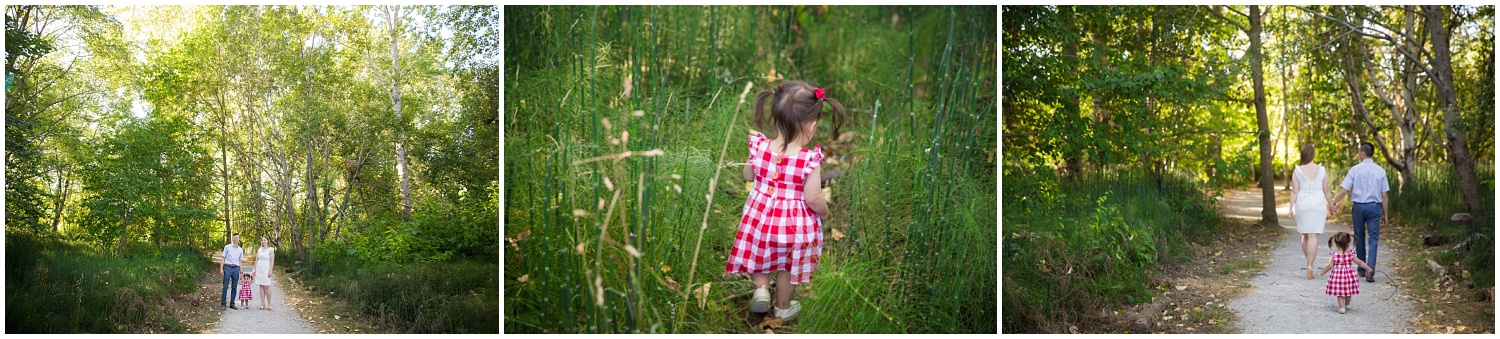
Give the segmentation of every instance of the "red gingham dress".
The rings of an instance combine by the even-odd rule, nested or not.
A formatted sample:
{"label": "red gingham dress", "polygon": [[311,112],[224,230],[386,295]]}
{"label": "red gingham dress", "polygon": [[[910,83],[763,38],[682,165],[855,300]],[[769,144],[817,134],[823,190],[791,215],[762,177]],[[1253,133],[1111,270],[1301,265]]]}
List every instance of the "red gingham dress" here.
{"label": "red gingham dress", "polygon": [[785,270],[791,274],[790,281],[794,285],[810,281],[811,273],[816,270],[822,244],[821,218],[803,200],[803,183],[812,172],[820,166],[823,157],[820,147],[800,150],[795,156],[774,156],[777,150],[771,149],[771,142],[762,134],[756,133],[748,137],[750,155],[748,160],[754,174],[754,185],[742,210],[742,218],[726,266],[726,274],[745,273],[768,273]]}
{"label": "red gingham dress", "polygon": [[251,281],[247,279],[242,279],[242,286],[239,292],[239,300],[252,300]]}
{"label": "red gingham dress", "polygon": [[1359,294],[1358,281],[1353,265],[1354,252],[1343,253],[1331,252],[1331,256],[1333,264],[1333,268],[1330,273],[1325,288],[1325,293],[1329,295],[1342,297],[1355,295]]}

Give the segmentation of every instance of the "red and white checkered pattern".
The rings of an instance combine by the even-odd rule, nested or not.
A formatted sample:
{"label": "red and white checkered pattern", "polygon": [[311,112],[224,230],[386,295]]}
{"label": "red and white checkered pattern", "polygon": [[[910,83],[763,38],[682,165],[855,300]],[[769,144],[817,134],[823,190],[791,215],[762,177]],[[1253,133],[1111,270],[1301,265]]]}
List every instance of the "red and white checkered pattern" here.
{"label": "red and white checkered pattern", "polygon": [[785,270],[791,274],[790,282],[795,285],[809,281],[820,257],[822,242],[821,218],[803,200],[803,184],[809,174],[819,167],[823,156],[819,146],[810,151],[803,149],[794,156],[773,156],[777,150],[770,149],[770,141],[762,134],[756,133],[749,136],[749,162],[755,177],[754,186],[743,209],[741,222],[726,267],[726,274],[745,273],[768,273]]}
{"label": "red and white checkered pattern", "polygon": [[1352,252],[1344,253],[1332,252],[1330,253],[1333,263],[1333,268],[1329,275],[1325,289],[1325,293],[1329,295],[1342,297],[1355,295],[1359,294],[1358,279],[1354,270],[1352,261],[1356,254]]}
{"label": "red and white checkered pattern", "polygon": [[239,300],[252,300],[251,281],[247,279],[242,279],[242,286],[240,289],[238,297],[239,297]]}

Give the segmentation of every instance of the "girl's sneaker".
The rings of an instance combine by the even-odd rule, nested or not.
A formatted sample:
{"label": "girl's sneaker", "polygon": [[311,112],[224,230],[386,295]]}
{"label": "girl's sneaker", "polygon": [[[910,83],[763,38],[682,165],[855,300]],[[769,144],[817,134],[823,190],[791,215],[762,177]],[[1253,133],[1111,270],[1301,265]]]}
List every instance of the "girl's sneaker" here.
{"label": "girl's sneaker", "polygon": [[789,308],[785,309],[775,309],[774,315],[778,318],[782,319],[783,322],[789,322],[793,320],[793,319],[801,309],[800,303],[797,301],[791,301]]}
{"label": "girl's sneaker", "polygon": [[770,307],[770,297],[769,292],[766,287],[762,286],[754,289],[751,304],[751,311],[755,313],[764,313],[768,311]]}
{"label": "girl's sneaker", "polygon": [[1341,314],[1346,314],[1347,310],[1347,308],[1341,308],[1337,311]]}

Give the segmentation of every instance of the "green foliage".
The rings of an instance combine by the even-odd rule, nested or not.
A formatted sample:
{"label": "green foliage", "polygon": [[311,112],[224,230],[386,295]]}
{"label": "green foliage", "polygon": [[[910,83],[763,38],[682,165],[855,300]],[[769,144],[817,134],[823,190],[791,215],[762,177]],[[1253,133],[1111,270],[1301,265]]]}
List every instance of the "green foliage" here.
{"label": "green foliage", "polygon": [[38,99],[51,97],[55,91],[48,91],[46,86],[30,79],[54,74],[56,69],[43,62],[41,67],[29,67],[19,70],[17,66],[33,63],[56,50],[55,43],[51,38],[39,35],[28,21],[46,15],[36,6],[7,5],[6,10],[6,66],[5,151],[5,196],[6,230],[38,232],[46,228],[42,222],[46,194],[42,180],[44,151],[40,148],[48,131],[38,121],[41,115],[48,107]]}
{"label": "green foliage", "polygon": [[[1450,221],[1453,214],[1465,210],[1459,195],[1457,174],[1450,167],[1419,166],[1413,169],[1413,178],[1389,192],[1392,217],[1399,222],[1420,225],[1420,229],[1469,243],[1463,250],[1452,254],[1454,258],[1440,262],[1445,265],[1461,261],[1463,268],[1472,272],[1469,276],[1470,282],[1480,287],[1494,287],[1494,217],[1492,213],[1476,215],[1472,223],[1479,227],[1473,228]],[[1480,180],[1480,194],[1487,206],[1493,205],[1495,183],[1493,166],[1480,166],[1476,172]]]}
{"label": "green foliage", "polygon": [[164,329],[178,334],[184,330],[180,323],[155,311],[168,296],[175,294],[194,292],[196,288],[195,280],[213,264],[195,250],[178,247],[158,248],[140,246],[145,250],[116,255],[94,251],[90,245],[52,237],[10,233],[6,237],[6,333],[106,333],[131,332],[143,328]]}
{"label": "green foliage", "polygon": [[[746,331],[742,298],[748,282],[721,274],[744,202],[740,170],[751,102],[738,106],[740,93],[750,81],[756,91],[771,87],[769,76],[803,80],[824,88],[857,116],[858,124],[840,130],[854,133],[838,143],[826,120],[812,140],[840,163],[846,175],[833,185],[833,214],[824,219],[825,245],[813,282],[796,288],[808,315],[794,323],[796,333],[994,332],[995,286],[994,131],[995,54],[993,7],[714,6],[710,7],[506,7],[506,23],[506,42],[506,230],[506,332],[549,333],[713,333]],[[574,161],[603,155],[661,149],[665,155],[573,165]],[[727,134],[728,164],[717,164]],[[698,222],[706,219],[700,246]],[[719,181],[709,202],[710,181]],[[688,293],[703,288],[702,298]]]}
{"label": "green foliage", "polygon": [[1222,150],[1253,142],[1253,135],[1239,133],[1254,129],[1254,119],[1234,118],[1247,116],[1248,106],[1223,102],[1228,97],[1245,97],[1221,84],[1237,77],[1240,60],[1231,60],[1217,53],[1196,50],[1205,45],[1217,47],[1233,37],[1222,25],[1202,16],[1201,8],[1186,6],[1006,6],[1002,38],[1007,42],[1001,54],[1007,64],[1028,66],[1009,68],[1004,72],[1004,122],[1009,162],[1067,162],[1070,171],[1081,171],[1080,165],[1140,164],[1157,172],[1178,166],[1201,172],[1215,165]]}
{"label": "green foliage", "polygon": [[344,300],[357,310],[402,333],[499,333],[498,282],[495,272],[499,270],[497,263],[466,261],[395,264],[386,262],[328,261],[326,274],[311,279],[309,283],[330,292],[332,297]]}
{"label": "green foliage", "polygon": [[1150,278],[1157,274],[1158,263],[1178,260],[1187,253],[1187,245],[1214,231],[1219,223],[1213,198],[1200,192],[1211,189],[1186,179],[1191,175],[1173,172],[1160,181],[1138,170],[1112,169],[1059,181],[1045,168],[1028,168],[1007,163],[1005,167],[1007,178],[1003,199],[1004,240],[1002,247],[1004,264],[1003,283],[1004,333],[1054,332],[1067,330],[1057,325],[1078,321],[1079,315],[1101,307],[1146,301],[1151,299]]}
{"label": "green foliage", "polygon": [[[498,6],[405,6],[392,28],[380,14],[394,7],[288,6],[7,6],[6,206],[7,236],[63,237],[78,250],[127,256],[147,251],[140,246],[218,248],[231,231],[243,233],[247,243],[262,235],[270,236],[285,264],[302,261],[307,274],[353,272],[342,266],[378,262],[438,267],[474,261],[491,268],[466,272],[492,286],[497,278],[499,183],[498,29],[501,19]],[[453,287],[451,300],[429,305],[415,296],[402,302],[409,312],[395,315],[408,331],[498,332],[496,292]],[[401,214],[402,177],[412,178],[409,191],[417,209],[410,219]],[[120,328],[47,326],[40,332],[127,331]],[[150,319],[152,324],[170,330],[183,328],[178,319]],[[446,314],[447,323],[427,324],[424,317]],[[409,160],[410,172],[397,173],[399,160]],[[388,146],[399,143],[410,152],[399,156]],[[87,313],[82,320],[106,321],[105,317]],[[152,32],[147,36],[125,37],[126,32]],[[377,311],[385,301],[369,300]]]}
{"label": "green foliage", "polygon": [[211,233],[210,220],[217,217],[216,212],[207,207],[212,191],[201,189],[210,185],[212,159],[201,145],[201,134],[190,129],[191,124],[183,117],[159,115],[140,120],[127,118],[115,133],[98,142],[96,156],[84,165],[83,182],[88,193],[83,203],[88,212],[77,216],[76,223],[100,245],[124,244],[136,240],[149,240],[159,244],[165,242],[207,245]]}
{"label": "green foliage", "polygon": [[[1405,178],[1405,189],[1392,197],[1394,211],[1479,244],[1464,255],[1465,265],[1480,273],[1479,284],[1493,284],[1493,219],[1481,210],[1474,228],[1447,227],[1447,217],[1461,208],[1456,177],[1442,131],[1449,128],[1463,132],[1477,164],[1493,162],[1493,6],[1442,6],[1445,27],[1452,31],[1453,77],[1460,105],[1456,119],[1444,118],[1432,79],[1431,60],[1411,51],[1431,50],[1425,19],[1411,8],[1394,6],[1265,6],[1260,23],[1249,22],[1246,8],[1231,6],[1004,6],[1002,31],[1003,85],[1004,211],[1004,328],[1006,332],[1061,332],[1099,307],[1141,301],[1154,263],[1170,262],[1189,241],[1218,227],[1213,200],[1220,188],[1245,185],[1258,178],[1259,152],[1271,151],[1276,174],[1285,180],[1302,144],[1315,145],[1317,162],[1332,169],[1354,165],[1356,142],[1376,142],[1378,162],[1394,159],[1418,167],[1409,173],[1387,166],[1393,179]],[[1259,55],[1248,54],[1248,31],[1259,25],[1264,43]],[[1268,123],[1272,150],[1259,149],[1259,122]],[[1251,96],[1253,77],[1264,78],[1265,98]],[[1493,198],[1493,179],[1479,179],[1480,196]],[[1264,122],[1253,110],[1256,100],[1265,100]],[[1223,271],[1236,271],[1253,263],[1220,266]],[[1386,34],[1367,34],[1372,26]],[[1361,103],[1365,112],[1350,111]],[[1350,27],[1367,28],[1356,35]]]}
{"label": "green foliage", "polygon": [[326,243],[324,247],[337,257],[318,256],[324,260],[347,257],[359,262],[380,262],[403,263],[442,262],[460,258],[470,258],[476,260],[495,260],[498,256],[498,239],[488,233],[498,222],[498,184],[493,184],[484,198],[468,197],[457,206],[433,197],[422,199],[416,208],[424,213],[414,215],[414,220],[409,222],[381,220],[367,220],[365,224],[355,225],[347,234],[347,241]]}

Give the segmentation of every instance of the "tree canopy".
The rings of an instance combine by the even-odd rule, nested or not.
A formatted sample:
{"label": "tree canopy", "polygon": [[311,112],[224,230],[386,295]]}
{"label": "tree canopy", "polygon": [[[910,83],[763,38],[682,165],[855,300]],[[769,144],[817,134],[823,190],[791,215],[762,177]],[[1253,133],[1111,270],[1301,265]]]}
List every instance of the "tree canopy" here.
{"label": "tree canopy", "polygon": [[327,252],[376,260],[426,261],[468,256],[495,261],[494,227],[498,222],[498,9],[493,6],[344,7],[340,6],[6,6],[7,230],[79,238],[116,251],[141,242],[180,244],[206,249],[223,244],[231,232],[265,237],[311,263],[317,248],[331,246]]}

